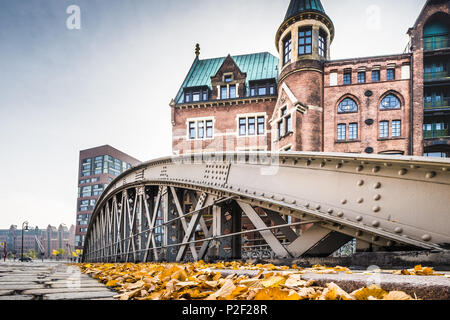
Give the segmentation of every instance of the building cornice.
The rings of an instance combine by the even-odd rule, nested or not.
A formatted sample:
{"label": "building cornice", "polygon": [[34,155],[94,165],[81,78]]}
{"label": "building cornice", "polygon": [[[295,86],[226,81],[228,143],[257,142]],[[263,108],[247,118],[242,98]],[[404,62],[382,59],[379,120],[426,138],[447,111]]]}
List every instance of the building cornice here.
{"label": "building cornice", "polygon": [[214,107],[222,107],[253,103],[270,102],[272,101],[277,102],[278,94],[273,96],[251,97],[236,99],[232,99],[222,100],[208,101],[192,103],[182,104],[178,104],[174,105],[174,109],[196,109]]}

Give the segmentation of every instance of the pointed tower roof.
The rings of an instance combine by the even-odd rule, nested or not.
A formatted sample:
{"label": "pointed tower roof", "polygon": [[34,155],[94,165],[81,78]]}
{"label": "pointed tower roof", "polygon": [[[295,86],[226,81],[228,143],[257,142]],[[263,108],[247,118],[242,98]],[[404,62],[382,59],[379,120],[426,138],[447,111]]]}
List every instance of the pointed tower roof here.
{"label": "pointed tower roof", "polygon": [[325,14],[325,11],[322,5],[320,0],[291,0],[285,19],[286,20],[295,16],[300,13],[305,12],[309,12],[313,11],[320,12],[324,14]]}

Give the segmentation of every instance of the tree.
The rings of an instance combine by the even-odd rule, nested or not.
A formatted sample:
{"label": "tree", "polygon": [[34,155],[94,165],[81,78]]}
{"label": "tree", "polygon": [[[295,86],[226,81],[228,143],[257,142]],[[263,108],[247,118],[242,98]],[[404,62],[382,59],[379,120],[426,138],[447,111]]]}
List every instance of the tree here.
{"label": "tree", "polygon": [[35,250],[31,250],[30,248],[29,252],[24,254],[25,257],[28,257],[32,259],[37,259],[38,254]]}

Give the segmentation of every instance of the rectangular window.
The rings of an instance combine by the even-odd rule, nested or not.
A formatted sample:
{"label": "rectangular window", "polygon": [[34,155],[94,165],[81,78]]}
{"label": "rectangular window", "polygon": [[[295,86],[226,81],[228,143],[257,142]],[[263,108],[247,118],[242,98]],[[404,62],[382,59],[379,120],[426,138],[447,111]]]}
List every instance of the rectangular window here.
{"label": "rectangular window", "polygon": [[358,124],[356,123],[352,123],[350,124],[349,125],[349,140],[357,140],[358,138]]}
{"label": "rectangular window", "polygon": [[203,91],[202,96],[203,94],[203,101],[208,101],[208,91],[206,90],[207,91]]}
{"label": "rectangular window", "polygon": [[209,138],[213,138],[213,122],[212,120],[208,120],[207,122],[206,120],[206,137]]}
{"label": "rectangular window", "polygon": [[388,81],[392,81],[395,80],[395,69],[387,69],[387,79]]}
{"label": "rectangular window", "polygon": [[205,135],[204,128],[204,123],[203,121],[199,121],[197,124],[198,128],[198,134],[197,138],[199,139],[203,139]]}
{"label": "rectangular window", "polygon": [[380,138],[388,138],[389,136],[389,121],[384,121],[380,122]]}
{"label": "rectangular window", "polygon": [[194,92],[192,95],[192,101],[194,102],[198,102],[200,101],[201,93],[199,92]]}
{"label": "rectangular window", "polygon": [[286,134],[288,134],[292,132],[292,115],[291,117],[290,115],[286,117]]}
{"label": "rectangular window", "polygon": [[257,134],[260,135],[264,135],[265,133],[265,117],[258,117],[258,130],[257,128],[258,132]]}
{"label": "rectangular window", "polygon": [[255,96],[256,94],[256,88],[252,87],[254,88],[251,88],[250,92],[250,96]]}
{"label": "rectangular window", "polygon": [[230,89],[229,98],[232,99],[236,98],[236,86],[234,85],[232,85],[228,88]]}
{"label": "rectangular window", "polygon": [[278,122],[278,136],[280,140],[283,136],[282,127],[283,129],[283,121],[279,121],[281,122]]}
{"label": "rectangular window", "polygon": [[248,118],[248,135],[255,135],[256,131],[255,125],[256,126],[255,122],[255,118]]}
{"label": "rectangular window", "polygon": [[191,101],[191,93],[189,92],[187,93],[185,93],[185,103],[190,103]]}
{"label": "rectangular window", "polygon": [[352,76],[352,75],[351,71],[345,71],[343,77],[343,81],[344,85],[348,85],[351,84]]}
{"label": "rectangular window", "polygon": [[195,122],[189,122],[189,139],[195,139]]}
{"label": "rectangular window", "polygon": [[311,54],[312,52],[312,29],[310,28],[304,28],[299,30],[299,42],[298,51],[299,55],[304,55]]}
{"label": "rectangular window", "polygon": [[267,95],[267,88],[265,87],[259,87],[258,90],[258,95],[261,96]]}
{"label": "rectangular window", "polygon": [[284,56],[283,61],[285,65],[291,61],[292,43],[291,35],[290,34],[283,40],[284,52]]}
{"label": "rectangular window", "polygon": [[239,121],[239,133],[241,136],[245,136],[246,134],[246,126],[247,128],[246,122],[246,118],[240,118]]}
{"label": "rectangular window", "polygon": [[346,124],[338,124],[337,140],[340,141],[345,141],[346,139]]}
{"label": "rectangular window", "polygon": [[394,120],[396,121],[392,121],[392,137],[401,137],[401,121],[399,120]]}
{"label": "rectangular window", "polygon": [[380,81],[380,70],[373,70],[372,73],[372,82],[376,82]]}
{"label": "rectangular window", "polygon": [[227,91],[228,91],[226,86],[222,86],[221,89],[221,99],[227,99]]}
{"label": "rectangular window", "polygon": [[326,57],[326,35],[324,35],[321,31],[319,34],[319,55],[322,57]]}
{"label": "rectangular window", "polygon": [[232,81],[233,77],[232,75],[228,75],[224,76],[224,82],[228,82],[227,83]]}
{"label": "rectangular window", "polygon": [[286,115],[287,113],[287,107],[285,107],[281,109],[281,115],[282,117]]}
{"label": "rectangular window", "polygon": [[365,83],[366,81],[366,72],[358,72],[358,83]]}

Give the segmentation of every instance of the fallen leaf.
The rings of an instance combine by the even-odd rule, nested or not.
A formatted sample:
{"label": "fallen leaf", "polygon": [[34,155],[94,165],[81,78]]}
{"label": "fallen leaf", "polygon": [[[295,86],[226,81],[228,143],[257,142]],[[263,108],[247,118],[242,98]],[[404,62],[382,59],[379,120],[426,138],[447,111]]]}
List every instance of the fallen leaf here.
{"label": "fallen leaf", "polygon": [[412,297],[404,292],[400,291],[390,291],[384,298],[384,300],[414,300]]}

